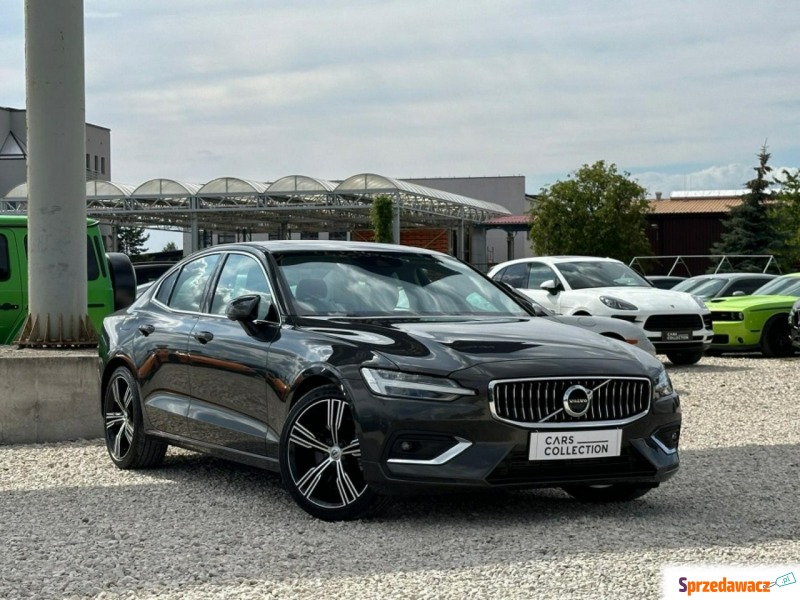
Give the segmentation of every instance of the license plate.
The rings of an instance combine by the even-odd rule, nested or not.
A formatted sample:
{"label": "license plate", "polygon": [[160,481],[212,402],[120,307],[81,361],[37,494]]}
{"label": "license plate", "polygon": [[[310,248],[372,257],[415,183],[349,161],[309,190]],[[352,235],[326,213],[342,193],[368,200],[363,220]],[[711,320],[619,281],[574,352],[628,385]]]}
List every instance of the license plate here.
{"label": "license plate", "polygon": [[621,430],[616,429],[612,430],[543,432],[531,432],[529,451],[529,460],[563,460],[612,457],[620,455],[621,441]]}
{"label": "license plate", "polygon": [[663,340],[668,341],[688,341],[692,339],[692,332],[681,332],[670,331],[666,332],[663,332]]}

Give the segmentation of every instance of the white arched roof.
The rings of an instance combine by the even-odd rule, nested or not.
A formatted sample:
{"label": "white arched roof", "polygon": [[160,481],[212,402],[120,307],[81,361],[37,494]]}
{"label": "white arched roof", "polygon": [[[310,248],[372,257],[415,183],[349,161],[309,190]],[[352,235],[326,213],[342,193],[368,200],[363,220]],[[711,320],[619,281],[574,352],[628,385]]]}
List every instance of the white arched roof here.
{"label": "white arched roof", "polygon": [[372,173],[363,173],[350,177],[339,184],[334,191],[339,194],[357,194],[382,192],[391,193],[397,191],[444,202],[449,204],[505,214],[509,214],[508,210],[501,205],[426,187]]}
{"label": "white arched roof", "polygon": [[283,177],[272,183],[267,189],[267,193],[287,193],[316,192],[326,192],[333,191],[336,186],[332,182],[302,175],[292,175]]}
{"label": "white arched roof", "polygon": [[182,182],[170,179],[152,179],[143,183],[134,189],[130,196],[147,197],[160,196],[183,197],[190,197],[195,195],[201,186],[197,184]]}
{"label": "white arched roof", "polygon": [[197,196],[227,194],[249,194],[254,193],[259,194],[267,191],[267,184],[259,182],[232,177],[223,177],[212,180],[200,187],[197,192]]}

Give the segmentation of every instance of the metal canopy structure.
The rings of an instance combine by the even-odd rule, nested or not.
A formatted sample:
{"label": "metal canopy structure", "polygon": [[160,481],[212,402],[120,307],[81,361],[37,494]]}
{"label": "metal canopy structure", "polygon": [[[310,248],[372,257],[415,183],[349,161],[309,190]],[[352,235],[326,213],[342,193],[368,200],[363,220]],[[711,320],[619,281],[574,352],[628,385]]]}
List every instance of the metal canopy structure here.
{"label": "metal canopy structure", "polygon": [[[373,199],[380,195],[389,196],[395,203],[403,227],[430,227],[457,228],[510,214],[506,208],[498,204],[442,191],[371,173],[361,173],[337,183],[301,175],[289,175],[270,183],[252,181],[231,177],[218,178],[201,185],[166,179],[152,179],[136,187],[102,181],[87,181],[87,215],[110,224],[196,231],[267,233],[281,236],[294,231],[343,231],[371,228],[369,212]],[[0,200],[0,212],[25,213],[27,209],[27,184],[20,184]]]}

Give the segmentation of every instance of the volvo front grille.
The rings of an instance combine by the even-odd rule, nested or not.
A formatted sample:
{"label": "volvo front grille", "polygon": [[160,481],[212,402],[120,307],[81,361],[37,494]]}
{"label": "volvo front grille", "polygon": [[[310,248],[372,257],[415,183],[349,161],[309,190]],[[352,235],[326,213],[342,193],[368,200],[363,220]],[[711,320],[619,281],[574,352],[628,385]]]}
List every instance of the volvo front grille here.
{"label": "volvo front grille", "polygon": [[[492,413],[497,419],[527,427],[546,428],[565,427],[589,427],[604,423],[622,424],[633,421],[647,413],[650,407],[651,389],[650,381],[645,378],[623,377],[601,377],[579,378],[555,378],[499,380],[490,383],[489,394]],[[588,408],[582,416],[574,416],[575,410],[569,410],[568,398],[574,396],[576,388],[580,395],[591,396]]]}

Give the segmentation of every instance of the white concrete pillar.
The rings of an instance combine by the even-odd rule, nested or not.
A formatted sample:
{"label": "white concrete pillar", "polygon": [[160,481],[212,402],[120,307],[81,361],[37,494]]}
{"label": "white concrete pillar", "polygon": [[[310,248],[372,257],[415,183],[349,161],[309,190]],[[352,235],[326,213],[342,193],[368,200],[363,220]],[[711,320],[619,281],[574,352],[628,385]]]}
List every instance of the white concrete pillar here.
{"label": "white concrete pillar", "polygon": [[27,346],[75,346],[96,344],[96,336],[87,317],[87,231],[86,216],[84,43],[83,0],[25,0],[25,37],[28,155],[28,196],[29,316],[17,343]]}

